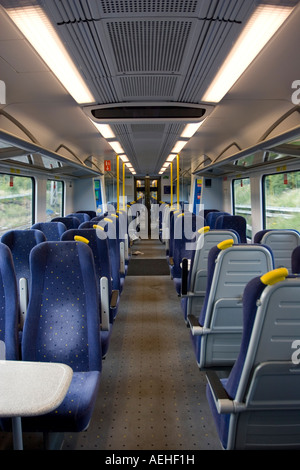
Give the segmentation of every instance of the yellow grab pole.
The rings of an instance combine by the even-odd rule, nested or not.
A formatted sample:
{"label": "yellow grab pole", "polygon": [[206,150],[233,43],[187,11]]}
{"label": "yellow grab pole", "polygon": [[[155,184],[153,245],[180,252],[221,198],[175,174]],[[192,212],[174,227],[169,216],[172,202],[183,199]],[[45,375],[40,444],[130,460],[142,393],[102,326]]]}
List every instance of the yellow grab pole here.
{"label": "yellow grab pole", "polygon": [[119,157],[117,154],[117,211],[119,211]]}
{"label": "yellow grab pole", "polygon": [[170,200],[171,206],[172,208],[173,202],[173,164],[171,161],[170,166],[170,178],[171,182],[170,189]]}
{"label": "yellow grab pole", "polygon": [[123,208],[125,211],[125,164],[123,161]]}
{"label": "yellow grab pole", "polygon": [[179,183],[179,153],[177,156],[177,209],[179,209],[179,186],[180,188]]}

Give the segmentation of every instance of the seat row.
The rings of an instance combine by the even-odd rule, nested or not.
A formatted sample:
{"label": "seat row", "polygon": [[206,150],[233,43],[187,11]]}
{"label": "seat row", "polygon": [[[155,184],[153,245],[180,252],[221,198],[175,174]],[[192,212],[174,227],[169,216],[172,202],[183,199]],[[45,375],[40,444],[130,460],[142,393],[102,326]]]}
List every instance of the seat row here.
{"label": "seat row", "polygon": [[[185,320],[190,329],[190,334],[198,366],[208,376],[207,397],[223,449],[300,449],[300,400],[298,392],[300,383],[300,236],[296,230],[282,230],[262,231],[254,236],[254,243],[241,243],[240,234],[232,228],[223,229],[204,226],[197,232],[195,249],[189,258],[181,259],[180,297]],[[175,286],[178,293],[178,280]]]}
{"label": "seat row", "polygon": [[[101,377],[103,359],[108,351],[111,332],[116,317],[125,276],[120,267],[120,249],[122,231],[116,230],[123,218],[121,214],[108,214],[100,220],[94,221],[91,228],[74,228],[63,230],[59,240],[47,240],[45,233],[36,228],[18,231],[9,231],[3,235],[0,244],[0,349],[1,359],[46,362],[59,362],[69,365],[73,370],[73,378],[67,394],[61,405],[55,411],[39,417],[22,418],[23,431],[37,431],[46,433],[77,432],[86,429],[92,416]],[[1,419],[2,430],[11,430],[11,424],[9,419]],[[54,221],[53,226],[46,229],[62,228],[56,224],[62,222]]]}

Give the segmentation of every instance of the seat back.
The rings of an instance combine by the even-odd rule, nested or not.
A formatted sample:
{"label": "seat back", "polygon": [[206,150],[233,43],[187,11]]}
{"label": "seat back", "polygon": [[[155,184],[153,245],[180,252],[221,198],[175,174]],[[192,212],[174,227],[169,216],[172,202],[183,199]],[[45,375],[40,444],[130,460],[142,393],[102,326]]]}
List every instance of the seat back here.
{"label": "seat back", "polygon": [[274,259],[274,268],[282,267],[286,267],[291,273],[291,256],[293,251],[296,247],[300,245],[300,235],[298,231],[294,230],[281,230],[272,230],[266,231],[263,235],[261,239],[261,243],[270,247],[273,253]]}
{"label": "seat back", "polygon": [[[101,239],[97,236],[96,230],[93,228],[89,228],[83,229],[77,228],[79,229],[71,229],[66,231],[62,236],[61,241],[76,241],[75,238],[80,237],[86,241],[91,249],[94,257],[94,261],[96,274],[99,284],[100,304],[102,301],[102,294],[100,285],[100,281],[103,277],[107,279],[108,292],[107,293],[109,302],[112,294],[112,285],[111,266],[110,259],[108,242],[107,238]],[[110,323],[113,323],[113,314],[114,313],[110,312]]]}
{"label": "seat back", "polygon": [[82,223],[90,220],[90,216],[88,214],[81,212],[77,212],[75,213],[71,213],[66,216],[67,217],[74,217],[78,219],[80,223]]}
{"label": "seat back", "polygon": [[231,229],[237,232],[239,235],[241,243],[247,243],[246,229],[247,229],[246,219],[244,217],[236,215],[222,215],[217,218],[215,225],[216,230],[217,229],[221,229],[226,230]]}
{"label": "seat back", "polygon": [[210,229],[215,229],[215,225],[218,218],[223,215],[230,215],[229,213],[225,212],[217,211],[219,212],[209,212],[206,217],[206,225],[210,227]]}
{"label": "seat back", "polygon": [[188,279],[188,292],[193,295],[188,297],[187,304],[184,314],[186,319],[189,314],[193,313],[195,314],[200,313],[203,303],[206,291],[207,283],[207,271],[208,255],[210,250],[221,242],[230,238],[233,239],[234,245],[240,242],[238,234],[230,230],[209,230],[209,227],[204,227],[204,230],[202,230],[197,241],[196,248],[192,256]]}
{"label": "seat back", "polygon": [[300,274],[300,246],[294,248],[291,258],[291,269],[292,273],[296,274]]}
{"label": "seat back", "polygon": [[87,214],[90,218],[91,220],[94,217],[96,217],[96,211],[92,210],[79,210],[78,212],[77,210],[75,214],[79,214],[82,213]]}
{"label": "seat back", "polygon": [[288,272],[286,268],[280,268],[254,279],[245,287],[244,312],[244,330],[240,353],[225,385],[226,392],[240,407],[241,413],[221,417],[225,424],[223,435],[227,440],[226,444],[228,449],[291,449],[299,448],[300,432],[300,399],[299,395],[300,383],[299,355],[300,339],[300,324],[299,320],[300,302],[300,278],[296,276],[287,276]]}
{"label": "seat back", "polygon": [[181,267],[182,259],[185,258],[192,259],[196,246],[198,231],[201,230],[204,224],[204,220],[202,216],[197,216],[192,213],[185,213],[187,212],[177,215],[175,222],[174,229],[173,252],[173,259],[174,265],[172,270],[172,274],[174,278],[181,277]]}
{"label": "seat back", "polygon": [[10,248],[13,258],[16,275],[18,281],[22,278],[27,279],[30,283],[30,277],[29,256],[31,251],[33,247],[42,242],[46,241],[46,236],[39,230],[31,229],[29,230],[12,230],[5,233],[1,238],[1,242],[5,244]]}
{"label": "seat back", "polygon": [[12,256],[10,249],[4,244],[0,242],[0,360],[18,360],[18,317],[19,313],[18,302],[18,294],[17,285]]}
{"label": "seat back", "polygon": [[32,226],[31,229],[36,229],[42,231],[45,235],[47,241],[59,241],[62,235],[67,229],[65,225],[61,222],[44,222],[42,223],[37,223]]}
{"label": "seat back", "polygon": [[207,290],[199,319],[199,323],[207,333],[202,336],[199,352],[198,363],[200,368],[216,366],[232,366],[240,350],[243,325],[242,314],[242,300],[244,288],[251,279],[274,268],[272,254],[268,247],[258,244],[243,244],[233,245],[232,241],[228,244],[226,240],[210,250],[208,260]]}
{"label": "seat back", "polygon": [[176,220],[183,212],[179,210],[171,210],[169,216],[170,216],[169,221],[169,238],[167,246],[167,255],[169,258],[173,258],[174,250],[174,235]]}
{"label": "seat back", "polygon": [[100,228],[96,228],[97,235],[101,238],[106,238],[108,243],[110,259],[111,266],[112,282],[113,290],[118,290],[121,294],[122,290],[122,285],[120,269],[121,264],[120,249],[119,241],[117,237],[116,230],[116,225],[113,219],[108,217],[106,217],[101,220],[94,226]]}
{"label": "seat back", "polygon": [[66,216],[68,217],[56,217],[51,220],[51,222],[59,222],[63,223],[66,227],[68,229],[77,228],[80,224],[80,220],[76,217],[70,216]]}
{"label": "seat back", "polygon": [[98,288],[92,251],[85,243],[69,241],[59,242],[47,242],[37,245],[30,254],[30,261],[32,280],[26,321],[24,326],[22,346],[22,358],[27,361],[60,362],[67,364],[76,372],[94,371],[100,371],[102,367],[100,334]]}
{"label": "seat back", "polygon": [[82,229],[78,228],[76,229],[71,229],[64,232],[61,238],[61,241],[75,241],[76,236],[85,238],[88,242],[88,245],[91,249],[93,253],[95,266],[96,274],[98,278],[106,277],[111,281],[111,268],[109,255],[108,240],[106,239],[100,239],[97,235],[95,228],[90,228]]}

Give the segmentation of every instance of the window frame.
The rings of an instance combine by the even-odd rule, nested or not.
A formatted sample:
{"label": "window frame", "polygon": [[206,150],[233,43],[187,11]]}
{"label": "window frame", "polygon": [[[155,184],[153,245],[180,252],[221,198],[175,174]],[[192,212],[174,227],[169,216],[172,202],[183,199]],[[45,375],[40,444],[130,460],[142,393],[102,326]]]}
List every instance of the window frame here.
{"label": "window frame", "polygon": [[[62,180],[55,179],[51,178],[47,178],[46,189],[46,211],[47,211],[47,204],[48,188],[47,190],[48,182],[62,183],[62,194],[61,209],[61,213],[60,215],[56,215],[53,217],[62,217],[64,216],[65,202],[65,182]],[[47,216],[47,212],[46,212],[46,216]]]}
{"label": "window frame", "polygon": [[[34,177],[32,176],[23,175],[16,173],[8,173],[1,171],[0,174],[0,179],[2,176],[6,176],[9,178],[13,177],[14,178],[26,178],[31,181],[31,221],[28,228],[30,228],[35,222],[36,197],[36,181]],[[22,230],[22,228],[21,228],[17,226],[9,228],[5,231],[16,230]],[[2,228],[1,231],[2,233]]]}
{"label": "window frame", "polygon": [[[296,169],[292,170],[286,169],[282,169],[279,171],[277,171],[270,173],[262,175],[261,181],[261,185],[262,205],[262,220],[263,230],[270,230],[270,228],[267,228],[267,224],[266,213],[267,213],[266,208],[266,191],[265,182],[268,177],[270,177],[282,174],[282,175],[286,174],[288,175],[294,173],[299,173],[300,176],[300,170]],[[290,228],[294,228],[296,227],[292,227]]]}

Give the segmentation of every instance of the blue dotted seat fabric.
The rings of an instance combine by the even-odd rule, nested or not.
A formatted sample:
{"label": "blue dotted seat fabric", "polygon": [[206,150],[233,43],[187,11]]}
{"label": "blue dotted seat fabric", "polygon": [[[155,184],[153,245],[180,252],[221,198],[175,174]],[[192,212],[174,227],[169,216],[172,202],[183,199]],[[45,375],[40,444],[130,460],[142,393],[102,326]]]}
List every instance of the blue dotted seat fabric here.
{"label": "blue dotted seat fabric", "polygon": [[34,288],[31,289],[26,321],[24,326],[22,346],[22,359],[30,361],[61,362],[69,365],[73,370],[73,378],[68,392],[63,402],[55,411],[43,416],[32,418],[26,418],[22,421],[24,430],[57,432],[68,431],[81,431],[87,426],[91,417],[97,394],[102,367],[102,357],[100,336],[98,290],[98,286],[95,273],[92,251],[86,244],[74,241],[44,242],[31,251],[30,264]]}
{"label": "blue dotted seat fabric", "polygon": [[18,295],[16,279],[11,252],[9,248],[0,242],[0,340],[5,344],[5,356],[0,359],[13,360],[18,360]]}

